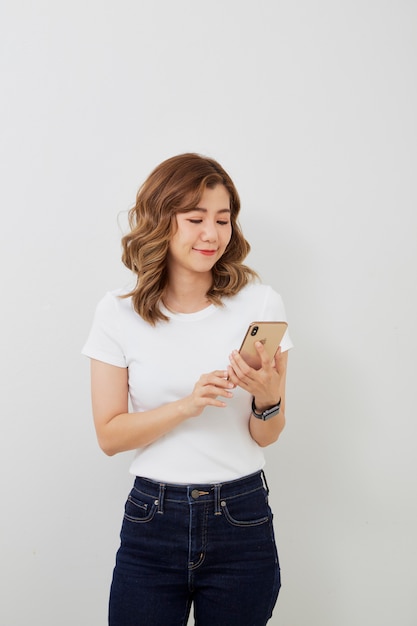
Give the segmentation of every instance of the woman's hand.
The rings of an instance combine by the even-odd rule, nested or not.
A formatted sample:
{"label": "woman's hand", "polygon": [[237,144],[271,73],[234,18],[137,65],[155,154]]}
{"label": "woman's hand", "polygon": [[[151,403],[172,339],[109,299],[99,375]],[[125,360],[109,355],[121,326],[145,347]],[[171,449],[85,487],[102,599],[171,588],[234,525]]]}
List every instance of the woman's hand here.
{"label": "woman's hand", "polygon": [[254,396],[256,408],[261,411],[277,404],[284,393],[286,362],[286,355],[281,353],[281,349],[279,348],[272,363],[265,348],[261,342],[256,342],[255,347],[261,359],[261,368],[258,370],[254,369],[248,365],[236,350],[229,356],[230,364],[228,371],[229,379],[236,385],[247,391]]}
{"label": "woman's hand", "polygon": [[128,372],[126,368],[122,368],[91,359],[92,402],[95,427],[99,444],[105,453],[109,455],[146,446],[171,431],[187,419],[200,415],[206,406],[225,407],[226,403],[216,397],[230,398],[235,385],[227,379],[228,374],[227,370],[217,370],[200,376],[191,394],[186,397],[144,412],[128,413]]}
{"label": "woman's hand", "polygon": [[195,417],[201,414],[206,406],[222,407],[226,407],[226,403],[217,397],[231,398],[233,394],[231,391],[236,385],[228,379],[228,371],[222,370],[217,370],[210,373],[201,375],[194,387],[192,394],[182,400],[182,409],[184,413],[184,417]]}
{"label": "woman's hand", "polygon": [[280,412],[265,422],[251,415],[249,422],[249,430],[253,439],[262,447],[270,445],[277,440],[285,425],[285,392],[288,352],[282,353],[279,348],[272,363],[264,347],[260,342],[255,342],[256,349],[261,358],[262,365],[260,369],[256,370],[247,365],[238,352],[234,351],[230,357],[230,365],[228,369],[229,379],[236,385],[241,387],[254,396],[256,409],[261,412],[275,405],[280,401]]}

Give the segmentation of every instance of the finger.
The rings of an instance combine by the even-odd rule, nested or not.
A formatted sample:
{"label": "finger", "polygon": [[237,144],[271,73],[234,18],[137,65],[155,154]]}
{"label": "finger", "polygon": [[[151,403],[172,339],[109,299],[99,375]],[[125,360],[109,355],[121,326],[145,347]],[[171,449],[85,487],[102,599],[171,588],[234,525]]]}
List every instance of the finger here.
{"label": "finger", "polygon": [[232,382],[236,384],[240,384],[244,376],[244,373],[243,373],[234,357],[231,354],[229,357],[230,365],[229,367],[231,371],[231,375],[230,377]]}
{"label": "finger", "polygon": [[229,360],[236,374],[240,378],[245,377],[249,377],[252,371],[253,371],[251,367],[245,361],[237,350],[234,350],[230,356],[229,355]]}
{"label": "finger", "polygon": [[229,384],[230,382],[228,379],[228,370],[217,370],[212,372],[201,375],[199,380],[197,381],[196,385],[203,388],[209,385],[214,385],[220,388],[231,388],[234,386]]}
{"label": "finger", "polygon": [[274,360],[274,365],[278,373],[281,374],[282,372],[285,368],[285,359],[286,361],[285,353],[282,353],[281,347],[279,347],[275,355]]}
{"label": "finger", "polygon": [[255,343],[255,347],[261,359],[261,368],[263,369],[267,369],[272,367],[272,361],[270,358],[268,353],[263,344],[259,341],[258,341],[256,342]]}
{"label": "finger", "polygon": [[219,408],[226,407],[227,403],[223,400],[217,398],[217,397],[208,396],[206,397],[201,397],[198,402],[194,403],[201,409],[199,410],[203,409],[208,406],[221,407]]}
{"label": "finger", "polygon": [[198,390],[199,395],[202,397],[218,397],[216,396],[232,397],[232,389],[236,386],[230,381],[225,381],[222,379],[217,379],[217,383],[210,382],[206,384],[201,386]]}
{"label": "finger", "polygon": [[212,373],[216,378],[227,379],[228,374],[227,370],[216,370],[213,372]]}
{"label": "finger", "polygon": [[236,385],[231,381],[229,379],[229,374],[228,370],[223,370],[221,377],[217,376],[213,376],[208,379],[208,384],[216,385],[216,388],[227,389],[233,389]]}
{"label": "finger", "polygon": [[227,379],[228,374],[227,370],[217,370],[207,373],[201,375],[200,380],[205,381],[213,380],[218,379]]}
{"label": "finger", "polygon": [[249,367],[243,359],[239,359],[242,364],[242,368],[240,368],[232,354],[230,357],[230,364],[229,368],[230,372],[230,377],[232,381],[235,385],[240,387],[248,391],[254,383],[254,376],[256,376],[256,371]]}
{"label": "finger", "polygon": [[238,377],[237,377],[235,372],[232,366],[230,365],[229,364],[228,371],[228,377],[229,381],[233,384],[234,387],[238,385],[239,381]]}

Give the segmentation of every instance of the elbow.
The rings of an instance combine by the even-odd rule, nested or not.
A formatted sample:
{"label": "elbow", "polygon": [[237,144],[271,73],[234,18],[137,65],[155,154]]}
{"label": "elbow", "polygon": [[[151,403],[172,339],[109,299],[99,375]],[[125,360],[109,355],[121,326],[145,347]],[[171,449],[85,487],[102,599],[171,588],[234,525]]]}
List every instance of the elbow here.
{"label": "elbow", "polygon": [[99,446],[102,451],[106,456],[111,457],[115,455],[116,453],[116,451],[111,447],[104,444],[99,444]]}
{"label": "elbow", "polygon": [[267,438],[258,440],[257,442],[260,447],[265,448],[273,444],[279,439],[280,433],[278,433],[268,437]]}
{"label": "elbow", "polygon": [[257,427],[255,431],[254,427],[250,429],[252,437],[260,447],[265,448],[275,443],[279,438],[284,428],[285,424],[285,417],[282,413],[276,423],[265,423],[260,425],[260,427],[256,424]]}
{"label": "elbow", "polygon": [[113,443],[106,437],[102,436],[98,436],[97,438],[99,446],[102,451],[106,456],[111,457],[115,455],[118,451],[115,447]]}
{"label": "elbow", "polygon": [[111,448],[103,447],[105,446],[100,446],[101,450],[105,453],[106,456],[111,457],[118,453],[117,452],[117,451]]}

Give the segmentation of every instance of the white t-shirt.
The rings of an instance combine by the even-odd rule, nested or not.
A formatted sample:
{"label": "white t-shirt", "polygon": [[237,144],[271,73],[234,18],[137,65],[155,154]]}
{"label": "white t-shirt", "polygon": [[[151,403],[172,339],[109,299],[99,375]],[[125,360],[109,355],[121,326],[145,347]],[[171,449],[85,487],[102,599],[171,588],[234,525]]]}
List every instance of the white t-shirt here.
{"label": "white t-shirt", "polygon": [[[271,287],[257,283],[250,283],[235,296],[223,299],[224,307],[212,305],[196,313],[175,314],[163,308],[170,321],[162,321],[153,326],[146,322],[134,311],[131,298],[120,298],[122,290],[108,292],[98,304],[92,328],[82,353],[91,358],[128,369],[130,403],[132,412],[143,412],[189,395],[201,374],[228,367],[231,350],[239,348],[249,323],[254,321],[271,320],[286,321],[284,306],[281,298]],[[130,469],[131,473],[159,481],[175,483],[213,483],[237,479],[260,470],[265,462],[262,448],[251,438],[248,425],[252,398],[245,390],[235,388],[231,399],[227,399],[225,408],[207,407],[200,416],[189,419],[151,444],[137,450]],[[287,331],[281,343],[282,351],[288,350],[293,345]]]}

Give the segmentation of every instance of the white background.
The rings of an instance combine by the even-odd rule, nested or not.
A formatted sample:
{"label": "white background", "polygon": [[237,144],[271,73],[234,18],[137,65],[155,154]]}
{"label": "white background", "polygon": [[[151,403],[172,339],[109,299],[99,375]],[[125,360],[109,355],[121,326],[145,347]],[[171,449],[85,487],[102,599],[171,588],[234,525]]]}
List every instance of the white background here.
{"label": "white background", "polygon": [[289,1],[199,0],[121,1],[97,0],[2,0],[0,11],[1,81],[0,119],[1,215],[1,418],[0,451],[1,508],[0,547],[1,588],[0,623],[9,626],[100,626],[106,623],[107,597],[125,495],[130,487],[129,454],[108,458],[97,447],[90,411],[88,361],[80,356],[98,299],[128,279],[120,261],[120,237],[138,186],[159,161],[186,150],[216,157],[233,177],[242,197],[242,227],[253,248],[248,262],[284,297],[295,347],[290,356],[287,426],[279,442],[268,450],[267,474],[271,488],[284,585],[271,624],[281,626],[414,626],[417,622],[416,577],[416,327],[417,4],[411,0]]}

